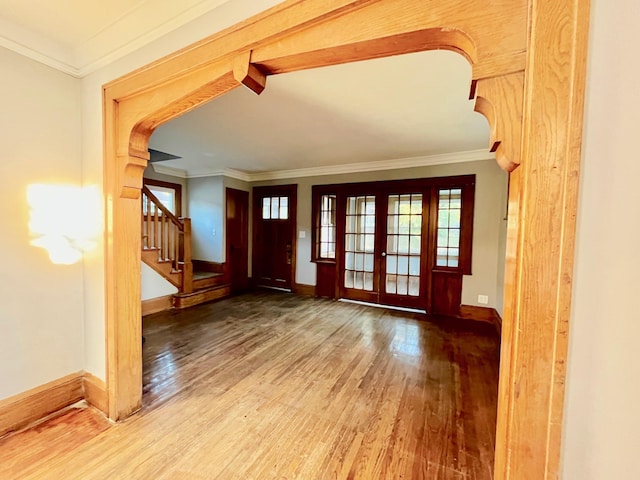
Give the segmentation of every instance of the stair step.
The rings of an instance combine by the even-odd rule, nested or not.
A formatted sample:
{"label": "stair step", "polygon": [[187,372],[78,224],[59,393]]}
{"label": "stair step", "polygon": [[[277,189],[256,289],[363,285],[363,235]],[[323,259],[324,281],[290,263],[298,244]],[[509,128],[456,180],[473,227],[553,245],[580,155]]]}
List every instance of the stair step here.
{"label": "stair step", "polygon": [[230,294],[230,284],[217,285],[212,287],[202,288],[188,294],[179,293],[174,295],[174,307],[179,309],[197,305],[203,303],[228,297]]}
{"label": "stair step", "polygon": [[200,289],[224,284],[226,281],[225,275],[221,273],[203,272],[193,272],[193,289]]}

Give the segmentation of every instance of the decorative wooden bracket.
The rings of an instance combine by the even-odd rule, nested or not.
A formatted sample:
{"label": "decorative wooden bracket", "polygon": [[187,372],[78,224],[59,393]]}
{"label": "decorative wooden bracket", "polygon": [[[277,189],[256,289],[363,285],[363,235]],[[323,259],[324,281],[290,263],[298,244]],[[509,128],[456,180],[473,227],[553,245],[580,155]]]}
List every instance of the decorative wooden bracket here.
{"label": "decorative wooden bracket", "polygon": [[475,110],[486,117],[490,126],[490,150],[496,153],[496,160],[505,171],[510,172],[517,168],[521,162],[522,140],[522,125],[524,81],[524,72],[518,72],[507,75],[481,79],[473,81],[471,93],[471,98],[476,97]]}
{"label": "decorative wooden bracket", "polygon": [[121,167],[121,178],[119,183],[122,187],[120,197],[135,200],[140,198],[141,193],[143,172],[147,165],[150,155],[148,151],[135,151],[131,149],[128,153],[118,154],[118,163]]}
{"label": "decorative wooden bracket", "polygon": [[233,76],[238,82],[244,85],[258,95],[260,95],[264,89],[266,84],[266,75],[258,69],[256,65],[251,63],[251,59],[252,51],[248,51],[236,57],[233,61]]}

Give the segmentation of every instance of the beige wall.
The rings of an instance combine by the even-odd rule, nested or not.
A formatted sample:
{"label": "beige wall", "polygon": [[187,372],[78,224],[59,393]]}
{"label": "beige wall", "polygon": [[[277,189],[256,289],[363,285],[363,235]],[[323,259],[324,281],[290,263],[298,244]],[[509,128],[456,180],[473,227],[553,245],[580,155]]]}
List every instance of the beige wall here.
{"label": "beige wall", "polygon": [[637,184],[640,177],[640,161],[638,153],[638,131],[640,127],[640,65],[638,59],[640,4],[637,0],[592,0],[592,15],[587,102],[575,272],[565,410],[563,458],[563,478],[567,480],[630,480],[640,478],[639,452],[640,442],[640,311],[637,297],[640,290],[640,189]]}
{"label": "beige wall", "polygon": [[80,112],[79,81],[0,47],[0,216],[2,225],[0,233],[0,399],[13,395],[83,369],[83,268],[81,262],[71,265],[53,265],[45,250],[30,245],[29,208],[27,201],[27,187],[32,184],[81,186],[80,137]]}
{"label": "beige wall", "polygon": [[252,185],[298,184],[297,230],[306,232],[305,239],[297,238],[296,283],[316,285],[315,264],[311,262],[311,191],[313,185],[446,176],[470,174],[476,174],[476,186],[472,266],[472,275],[463,277],[462,303],[468,305],[478,305],[476,297],[480,294],[489,295],[489,306],[502,310],[503,282],[498,282],[504,268],[504,238],[506,234],[506,204],[507,176],[493,160],[487,160],[434,166],[352,174],[330,175],[258,182]]}

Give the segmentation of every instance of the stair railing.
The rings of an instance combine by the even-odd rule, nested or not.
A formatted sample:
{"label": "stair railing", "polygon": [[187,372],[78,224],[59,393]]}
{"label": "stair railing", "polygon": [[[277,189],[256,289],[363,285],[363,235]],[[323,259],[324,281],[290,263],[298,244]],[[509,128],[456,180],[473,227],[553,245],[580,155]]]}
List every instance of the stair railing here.
{"label": "stair railing", "polygon": [[174,273],[182,273],[182,282],[181,293],[191,293],[193,289],[193,272],[191,252],[191,220],[187,218],[179,218],[167,209],[147,187],[143,185],[142,190],[142,246],[143,250],[157,249],[159,261],[170,262]]}

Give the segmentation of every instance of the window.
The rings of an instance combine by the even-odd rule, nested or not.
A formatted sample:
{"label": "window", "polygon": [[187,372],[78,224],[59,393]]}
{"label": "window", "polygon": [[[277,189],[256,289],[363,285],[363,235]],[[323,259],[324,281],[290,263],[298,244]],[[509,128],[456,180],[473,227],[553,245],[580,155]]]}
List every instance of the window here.
{"label": "window", "polygon": [[262,219],[281,219],[285,220],[288,219],[288,197],[284,196],[277,197],[264,197],[262,204]]}
{"label": "window", "polygon": [[461,195],[461,189],[441,189],[438,193],[437,246],[436,266],[453,267],[458,267],[459,263],[460,245],[461,215],[462,200]]}
{"label": "window", "polygon": [[[148,186],[149,189],[154,196],[159,200],[161,204],[171,212],[175,214],[175,190],[168,188],[164,187],[152,186]],[[153,213],[154,206],[152,203],[151,208]]]}
{"label": "window", "polygon": [[[144,184],[165,208],[175,215],[179,217],[181,216],[181,192],[182,186],[179,184],[144,178]],[[149,214],[155,215],[155,207],[153,203],[143,202],[143,214],[147,214],[147,207],[151,213]]]}
{"label": "window", "polygon": [[325,194],[320,197],[320,219],[316,235],[319,251],[316,257],[323,259],[335,259],[336,255],[336,194]]}
{"label": "window", "polygon": [[468,188],[464,187],[454,187],[438,188],[435,194],[435,199],[437,212],[436,227],[436,235],[435,268],[458,271],[464,274],[471,274],[471,254],[473,211],[473,189]]}
{"label": "window", "polygon": [[376,213],[375,196],[348,196],[347,201],[345,238],[345,260],[344,287],[369,291],[374,291],[374,257]]}

